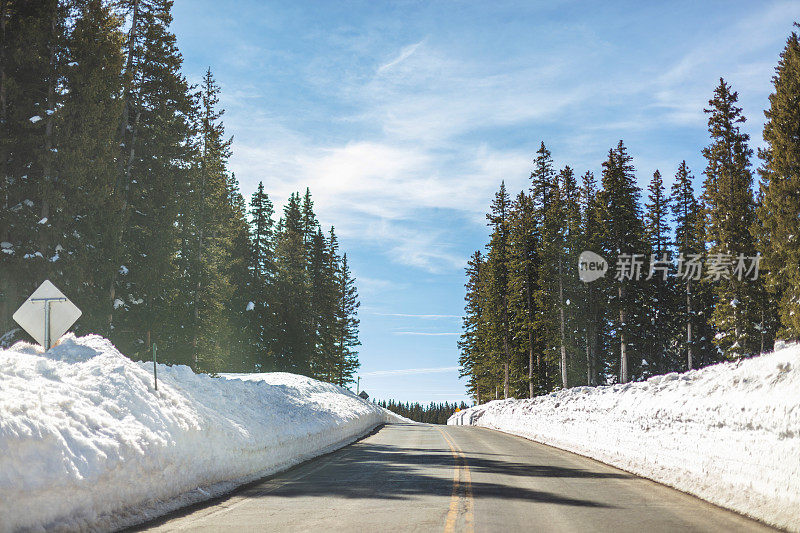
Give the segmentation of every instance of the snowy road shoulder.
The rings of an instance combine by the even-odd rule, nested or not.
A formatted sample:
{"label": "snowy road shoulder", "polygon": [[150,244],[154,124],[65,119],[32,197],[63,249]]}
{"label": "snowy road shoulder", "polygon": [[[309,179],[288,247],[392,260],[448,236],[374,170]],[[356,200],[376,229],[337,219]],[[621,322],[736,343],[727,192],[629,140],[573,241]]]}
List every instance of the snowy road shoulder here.
{"label": "snowy road shoulder", "polygon": [[153,389],[152,364],[134,362],[121,355],[109,341],[98,336],[68,337],[47,353],[22,342],[0,352],[0,532],[28,529],[108,530],[130,525],[228,491],[243,483],[283,470],[310,458],[348,444],[380,424],[393,421],[394,416],[340,387],[293,374],[278,373],[214,378],[193,372],[187,367],[158,365],[159,391]]}
{"label": "snowy road shoulder", "polygon": [[584,455],[698,496],[706,500],[779,527],[800,531],[800,346],[792,346],[754,359],[721,364],[685,373],[656,376],[644,382],[593,388],[577,387],[529,400],[503,400],[477,406],[454,414],[447,423],[453,425],[474,425],[496,429]]}

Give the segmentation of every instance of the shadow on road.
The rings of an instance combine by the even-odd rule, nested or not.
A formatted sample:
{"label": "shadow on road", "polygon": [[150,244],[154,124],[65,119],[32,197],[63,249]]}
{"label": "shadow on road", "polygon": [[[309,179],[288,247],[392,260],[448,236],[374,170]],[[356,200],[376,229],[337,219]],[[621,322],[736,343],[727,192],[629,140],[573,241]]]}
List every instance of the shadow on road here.
{"label": "shadow on road", "polygon": [[[317,458],[276,476],[248,484],[226,495],[176,511],[149,523],[132,528],[127,531],[138,531],[202,509],[224,504],[233,497],[273,499],[292,498],[403,500],[428,496],[438,496],[449,498],[453,490],[453,470],[456,466],[456,459],[447,447],[423,448],[403,447],[382,442],[381,434],[366,438],[322,458]],[[473,479],[471,484],[473,496],[476,500],[487,498],[547,503],[592,508],[616,508],[607,504],[586,499],[573,498],[545,491],[526,488],[517,483],[502,483],[503,476],[525,477],[556,478],[633,478],[629,475],[506,460],[495,454],[475,453],[464,450]],[[476,474],[496,474],[498,482],[476,481]],[[430,436],[431,427],[404,425],[403,431],[424,431]]]}
{"label": "shadow on road", "polygon": [[[262,491],[258,486],[247,489],[244,494],[254,497],[325,497],[383,499],[395,500],[427,495],[449,496],[453,488],[452,472],[456,461],[449,449],[435,450],[402,447],[367,441],[363,441],[351,446],[348,454],[337,457],[334,453],[326,467],[315,473],[314,477],[289,482],[277,490],[269,488]],[[498,458],[479,457],[467,452],[467,463],[472,474],[484,473],[513,476],[563,478],[632,478],[627,474],[596,472],[587,470],[509,461]],[[499,483],[473,481],[471,482],[474,498],[500,498],[588,507],[610,507],[605,504],[589,500],[570,498],[547,492]]]}

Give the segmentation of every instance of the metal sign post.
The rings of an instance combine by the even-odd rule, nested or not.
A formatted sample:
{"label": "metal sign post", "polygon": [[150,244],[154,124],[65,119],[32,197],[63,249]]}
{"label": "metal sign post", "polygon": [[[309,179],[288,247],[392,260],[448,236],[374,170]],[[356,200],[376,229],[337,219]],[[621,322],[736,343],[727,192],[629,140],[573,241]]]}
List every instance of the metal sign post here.
{"label": "metal sign post", "polygon": [[49,350],[52,346],[50,317],[51,313],[51,302],[60,302],[67,301],[67,297],[45,297],[43,298],[30,298],[31,302],[44,302],[44,322],[45,326],[44,333],[44,345],[45,350]]}

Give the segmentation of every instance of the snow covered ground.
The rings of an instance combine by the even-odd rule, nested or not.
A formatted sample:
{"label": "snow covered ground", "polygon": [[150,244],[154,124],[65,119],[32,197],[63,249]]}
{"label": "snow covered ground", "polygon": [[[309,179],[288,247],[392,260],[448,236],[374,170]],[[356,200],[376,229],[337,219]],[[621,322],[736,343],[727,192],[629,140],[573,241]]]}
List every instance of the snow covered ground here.
{"label": "snow covered ground", "polygon": [[282,373],[219,377],[195,374],[187,367],[158,365],[159,391],[153,389],[152,363],[136,363],[121,355],[110,342],[99,336],[76,337],[69,335],[46,354],[39,347],[20,342],[0,353],[0,532],[24,529],[107,530],[131,525],[188,504],[223,493],[242,483],[271,474],[351,442],[381,423],[393,421],[393,415],[340,387],[297,375]]}
{"label": "snow covered ground", "polygon": [[753,359],[721,364],[681,374],[675,373],[654,377],[644,382],[593,388],[576,387],[531,400],[504,400],[491,402],[456,413],[447,422],[452,425],[476,425],[500,430],[581,454],[696,495],[704,499],[780,527],[800,532],[800,346],[792,346]]}

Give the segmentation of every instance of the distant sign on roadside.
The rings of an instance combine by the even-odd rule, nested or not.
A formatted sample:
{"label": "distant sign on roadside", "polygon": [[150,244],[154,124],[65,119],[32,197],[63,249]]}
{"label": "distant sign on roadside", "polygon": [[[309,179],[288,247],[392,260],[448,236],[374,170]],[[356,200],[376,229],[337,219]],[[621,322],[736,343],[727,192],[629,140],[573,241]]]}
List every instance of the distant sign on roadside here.
{"label": "distant sign on roadside", "polygon": [[13,315],[13,319],[41,345],[48,351],[54,342],[61,337],[72,326],[82,313],[51,281],[45,280]]}

